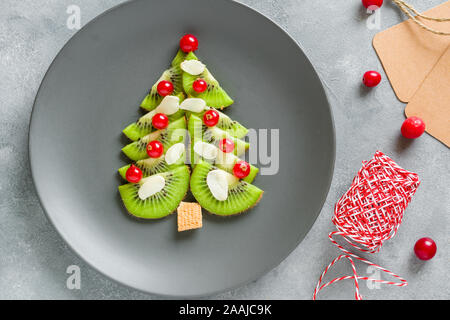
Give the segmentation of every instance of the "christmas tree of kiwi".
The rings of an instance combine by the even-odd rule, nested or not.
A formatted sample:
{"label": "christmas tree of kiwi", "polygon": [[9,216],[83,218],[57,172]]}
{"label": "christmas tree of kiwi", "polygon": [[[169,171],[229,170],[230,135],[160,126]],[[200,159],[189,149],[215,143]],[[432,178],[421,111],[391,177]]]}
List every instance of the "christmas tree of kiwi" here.
{"label": "christmas tree of kiwi", "polygon": [[[223,109],[231,105],[233,101],[206,67],[193,53],[198,47],[198,40],[193,35],[185,35],[180,41],[180,49],[173,60],[169,69],[165,70],[140,105],[148,112],[122,131],[132,141],[121,150],[133,163],[119,169],[119,173],[128,183],[119,186],[120,195],[128,212],[137,217],[147,219],[158,219],[173,213],[186,195],[189,188],[199,204],[211,213],[224,216],[237,214],[245,211],[256,205],[262,196],[263,191],[251,184],[258,172],[258,168],[238,158],[249,148],[249,144],[241,139],[249,132],[246,128],[217,109]],[[186,149],[186,140],[189,133],[189,153]],[[191,165],[192,172],[186,163]]]}

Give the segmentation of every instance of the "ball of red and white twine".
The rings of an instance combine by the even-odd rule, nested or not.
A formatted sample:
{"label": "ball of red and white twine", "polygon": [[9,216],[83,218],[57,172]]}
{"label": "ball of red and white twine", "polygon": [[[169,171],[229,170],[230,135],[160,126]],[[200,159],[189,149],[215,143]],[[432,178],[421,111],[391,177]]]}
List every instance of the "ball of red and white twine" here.
{"label": "ball of red and white twine", "polygon": [[[321,290],[334,283],[348,279],[353,279],[355,284],[355,298],[359,300],[363,299],[359,292],[359,280],[365,280],[398,286],[407,286],[407,281],[394,273],[352,253],[336,242],[333,236],[340,236],[353,247],[363,252],[374,253],[379,251],[383,243],[395,235],[401,223],[404,212],[420,183],[418,175],[401,168],[390,158],[378,150],[370,161],[364,161],[362,166],[349,189],[336,204],[332,221],[338,230],[329,234],[329,240],[345,253],[332,261],[326,268],[320,277],[314,292],[314,301]],[[388,281],[359,276],[356,270],[354,259],[372,266],[396,278],[399,281]],[[338,277],[322,285],[323,279],[331,267],[343,258],[348,259],[351,264],[353,275]]]}

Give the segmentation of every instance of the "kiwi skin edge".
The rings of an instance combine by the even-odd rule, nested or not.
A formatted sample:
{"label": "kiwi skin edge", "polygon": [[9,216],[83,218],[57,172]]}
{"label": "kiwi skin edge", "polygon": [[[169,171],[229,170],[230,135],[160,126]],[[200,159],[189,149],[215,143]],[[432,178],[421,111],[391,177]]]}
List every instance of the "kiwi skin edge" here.
{"label": "kiwi skin edge", "polygon": [[[212,212],[208,211],[202,207],[203,210],[208,213],[215,216],[225,218],[237,216],[241,215],[241,214],[250,210],[254,208],[259,203],[263,196],[264,192],[262,189],[262,192],[259,197],[257,201],[250,207],[246,209],[236,213],[227,215],[222,215],[216,214]],[[197,203],[199,202],[196,199]],[[191,188],[189,185],[189,189]],[[194,197],[195,199],[195,196]]]}
{"label": "kiwi skin edge", "polygon": [[210,212],[205,210],[205,211],[214,216],[224,218],[224,219],[233,217],[238,216],[239,216],[244,213],[252,209],[257,205],[259,204],[260,200],[261,200],[264,193],[264,191],[263,190],[259,198],[258,199],[252,206],[247,209],[237,213],[228,215],[220,215],[213,213]]}

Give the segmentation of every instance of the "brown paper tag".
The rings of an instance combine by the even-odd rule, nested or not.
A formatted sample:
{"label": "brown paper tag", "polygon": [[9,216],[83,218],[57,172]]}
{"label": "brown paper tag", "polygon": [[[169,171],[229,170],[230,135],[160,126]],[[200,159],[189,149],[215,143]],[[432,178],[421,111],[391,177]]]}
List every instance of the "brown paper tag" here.
{"label": "brown paper tag", "polygon": [[449,147],[450,147],[450,46],[442,56],[421,85],[406,107],[405,111],[406,117],[417,116],[424,120],[426,127],[426,131]]}
{"label": "brown paper tag", "polygon": [[[373,45],[380,59],[384,69],[395,92],[399,100],[403,102],[409,102],[412,97],[426,77],[450,44],[450,36],[440,36],[424,30],[417,25],[413,21],[409,20],[392,27],[375,35],[373,41]],[[426,15],[437,18],[446,18],[450,17],[450,1],[448,1],[423,13]],[[421,19],[424,23],[433,28],[445,32],[450,32],[450,22],[436,22]]]}

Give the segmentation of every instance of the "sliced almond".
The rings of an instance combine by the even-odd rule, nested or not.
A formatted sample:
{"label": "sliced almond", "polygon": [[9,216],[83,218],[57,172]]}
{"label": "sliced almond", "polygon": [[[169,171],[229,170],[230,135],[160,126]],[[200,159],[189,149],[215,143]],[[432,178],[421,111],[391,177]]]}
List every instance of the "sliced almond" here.
{"label": "sliced almond", "polygon": [[167,151],[165,157],[167,164],[171,165],[177,162],[185,151],[185,145],[182,143],[177,143],[170,147]]}
{"label": "sliced almond", "polygon": [[180,104],[179,108],[185,110],[198,113],[199,112],[203,111],[206,107],[206,103],[203,99],[199,98],[187,98]]}
{"label": "sliced almond", "polygon": [[215,198],[220,201],[224,201],[227,199],[228,195],[228,183],[227,178],[225,174],[224,175],[225,171],[221,170],[211,170],[207,175],[206,181],[209,188],[211,192],[214,197]]}
{"label": "sliced almond", "polygon": [[147,178],[141,180],[141,185],[138,191],[138,195],[141,200],[144,200],[160,191],[164,188],[165,184],[165,178],[159,175],[154,175]]}
{"label": "sliced almond", "polygon": [[208,160],[214,160],[217,156],[218,152],[218,148],[213,145],[200,141],[195,143],[194,148],[194,152]]}
{"label": "sliced almond", "polygon": [[199,75],[205,71],[205,65],[201,62],[197,60],[184,60],[180,65],[181,69],[186,72],[192,75]]}
{"label": "sliced almond", "polygon": [[179,97],[175,96],[165,96],[159,105],[156,109],[156,113],[163,113],[167,115],[171,115],[175,113],[179,110]]}

